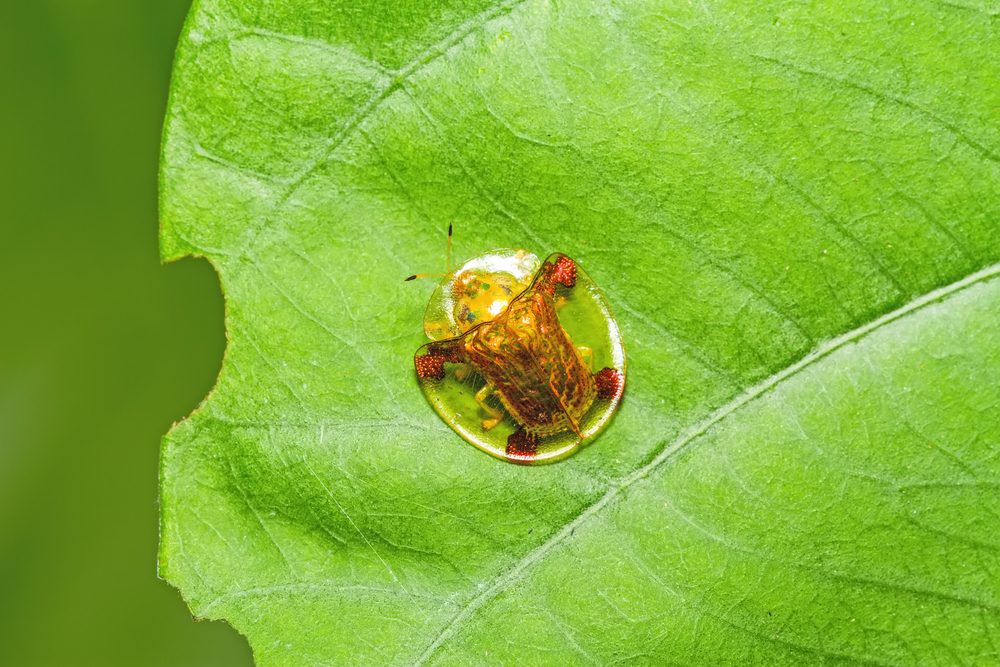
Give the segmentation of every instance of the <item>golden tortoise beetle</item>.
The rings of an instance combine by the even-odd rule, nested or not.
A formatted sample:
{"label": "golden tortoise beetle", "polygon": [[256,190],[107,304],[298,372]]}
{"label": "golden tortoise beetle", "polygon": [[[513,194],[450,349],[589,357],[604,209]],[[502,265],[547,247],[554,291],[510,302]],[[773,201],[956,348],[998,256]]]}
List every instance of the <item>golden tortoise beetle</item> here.
{"label": "golden tortoise beetle", "polygon": [[420,347],[413,360],[421,388],[438,414],[467,441],[491,455],[516,463],[546,463],[569,455],[605,426],[619,405],[625,382],[625,356],[619,329],[599,289],[571,258],[557,252],[542,260],[524,250],[497,250],[472,258],[455,270],[450,270],[451,229],[449,225],[449,270],[443,274],[416,274],[406,280],[433,275],[444,276],[424,311],[424,330],[431,342]]}

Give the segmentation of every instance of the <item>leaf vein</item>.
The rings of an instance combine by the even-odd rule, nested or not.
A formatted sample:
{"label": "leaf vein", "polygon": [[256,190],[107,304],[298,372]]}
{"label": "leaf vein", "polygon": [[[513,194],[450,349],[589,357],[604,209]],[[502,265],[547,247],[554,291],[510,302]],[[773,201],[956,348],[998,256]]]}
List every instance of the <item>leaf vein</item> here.
{"label": "leaf vein", "polygon": [[278,206],[287,201],[302,183],[318,168],[325,163],[329,156],[357,131],[363,122],[409,79],[440,57],[446,54],[474,31],[494,19],[509,13],[526,0],[508,0],[482,12],[461,24],[444,38],[433,44],[407,64],[398,69],[386,85],[368,100],[342,127],[328,142],[321,152],[319,157],[309,162],[296,178],[292,180],[279,199]]}
{"label": "leaf vein", "polygon": [[753,59],[804,75],[839,84],[880,100],[902,106],[942,127],[959,140],[992,162],[1000,162],[1000,156],[989,147],[972,138],[960,127],[920,104],[904,97],[879,90],[867,84],[850,80],[845,77],[799,66],[774,57],[757,54],[750,54]]}

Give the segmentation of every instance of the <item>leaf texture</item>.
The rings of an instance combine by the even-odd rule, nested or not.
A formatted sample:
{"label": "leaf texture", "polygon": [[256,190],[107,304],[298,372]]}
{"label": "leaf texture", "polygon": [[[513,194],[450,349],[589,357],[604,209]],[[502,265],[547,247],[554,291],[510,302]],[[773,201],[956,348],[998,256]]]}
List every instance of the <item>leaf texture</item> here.
{"label": "leaf texture", "polygon": [[[161,473],[161,573],[181,590],[196,615],[227,620],[247,636],[260,664],[650,663],[655,664],[980,664],[1000,661],[1000,546],[994,530],[1000,511],[1000,242],[1000,73],[995,10],[943,2],[856,4],[622,2],[407,2],[200,0],[193,9],[178,51],[165,132],[161,178],[163,257],[205,256],[219,272],[226,299],[227,352],[217,386],[201,408],[165,437]],[[564,463],[528,469],[497,462],[462,442],[429,409],[413,378],[411,356],[422,341],[421,315],[430,290],[401,278],[443,265],[444,229],[455,224],[457,257],[506,246],[568,253],[602,286],[619,318],[629,358],[629,384],[621,410],[605,434]]]}

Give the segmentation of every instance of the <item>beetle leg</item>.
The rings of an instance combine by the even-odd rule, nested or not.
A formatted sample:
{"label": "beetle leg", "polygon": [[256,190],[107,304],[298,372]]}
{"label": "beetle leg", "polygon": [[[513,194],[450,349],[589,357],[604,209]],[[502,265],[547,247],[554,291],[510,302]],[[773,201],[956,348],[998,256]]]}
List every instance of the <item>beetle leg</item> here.
{"label": "beetle leg", "polygon": [[454,376],[456,380],[460,382],[464,382],[468,378],[472,371],[472,369],[470,365],[466,363],[462,363],[457,366],[454,371]]}
{"label": "beetle leg", "polygon": [[579,345],[576,349],[580,354],[585,364],[589,369],[593,369],[593,350],[588,346]]}
{"label": "beetle leg", "polygon": [[493,428],[500,422],[503,417],[503,412],[485,402],[494,394],[494,389],[492,385],[488,383],[477,392],[475,396],[476,402],[484,411],[490,415],[490,418],[482,420],[481,425],[484,430],[489,430]]}

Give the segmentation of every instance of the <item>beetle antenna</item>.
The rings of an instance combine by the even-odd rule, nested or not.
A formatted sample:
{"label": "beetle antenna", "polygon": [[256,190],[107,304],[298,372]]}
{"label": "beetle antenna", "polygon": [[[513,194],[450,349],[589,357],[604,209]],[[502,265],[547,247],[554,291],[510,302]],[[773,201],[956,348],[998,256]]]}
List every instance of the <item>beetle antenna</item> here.
{"label": "beetle antenna", "polygon": [[453,227],[451,223],[449,223],[447,236],[446,255],[446,272],[450,273],[451,269],[451,259],[452,241]]}
{"label": "beetle antenna", "polygon": [[434,277],[444,277],[451,274],[443,273],[420,273],[411,275],[405,278],[404,281],[411,281],[419,278]]}
{"label": "beetle antenna", "polygon": [[451,255],[453,228],[452,224],[449,223],[447,234],[446,255],[446,271],[443,273],[420,273],[411,275],[405,278],[404,281],[411,281],[419,278],[432,277],[447,277],[452,275],[451,266]]}

